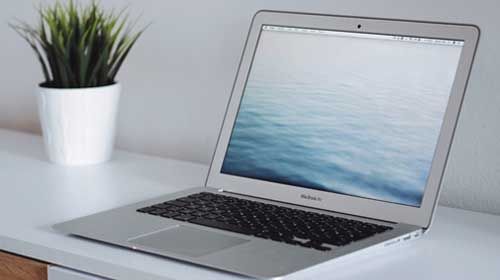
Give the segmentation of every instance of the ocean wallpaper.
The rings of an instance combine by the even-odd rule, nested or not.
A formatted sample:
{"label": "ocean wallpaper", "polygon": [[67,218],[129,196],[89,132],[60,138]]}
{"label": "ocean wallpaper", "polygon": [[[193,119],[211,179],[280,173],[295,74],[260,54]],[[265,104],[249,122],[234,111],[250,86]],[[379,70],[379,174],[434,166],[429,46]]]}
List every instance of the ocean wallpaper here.
{"label": "ocean wallpaper", "polygon": [[337,36],[304,35],[290,32],[262,31],[261,37],[222,167],[222,173],[310,188],[413,206],[420,206],[443,117],[459,59],[461,47],[398,41]]}

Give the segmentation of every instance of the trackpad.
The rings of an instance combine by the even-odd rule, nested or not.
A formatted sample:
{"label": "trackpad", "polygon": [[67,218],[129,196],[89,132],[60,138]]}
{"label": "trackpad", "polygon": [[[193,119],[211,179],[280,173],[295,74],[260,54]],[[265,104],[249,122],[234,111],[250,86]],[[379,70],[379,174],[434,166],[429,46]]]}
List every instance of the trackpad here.
{"label": "trackpad", "polygon": [[181,225],[138,237],[129,240],[129,242],[142,246],[157,250],[168,251],[174,253],[186,255],[192,257],[198,257],[235,246],[250,241],[245,239],[208,231],[187,226]]}

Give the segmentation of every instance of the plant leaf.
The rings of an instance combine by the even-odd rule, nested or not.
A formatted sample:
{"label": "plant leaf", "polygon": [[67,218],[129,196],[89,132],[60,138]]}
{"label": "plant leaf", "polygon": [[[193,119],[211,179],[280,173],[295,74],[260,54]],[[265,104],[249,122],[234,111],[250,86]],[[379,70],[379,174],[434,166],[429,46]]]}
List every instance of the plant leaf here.
{"label": "plant leaf", "polygon": [[144,32],[145,28],[134,34],[131,33],[135,23],[128,25],[129,20],[126,7],[117,13],[113,10],[109,12],[104,12],[95,0],[84,6],[73,0],[69,0],[63,4],[58,1],[48,7],[41,4],[38,8],[39,22],[38,26],[31,26],[23,22],[8,25],[27,42],[36,55],[40,63],[47,86],[64,88],[71,87],[88,87],[108,85],[115,82],[115,78],[124,61],[140,36]]}

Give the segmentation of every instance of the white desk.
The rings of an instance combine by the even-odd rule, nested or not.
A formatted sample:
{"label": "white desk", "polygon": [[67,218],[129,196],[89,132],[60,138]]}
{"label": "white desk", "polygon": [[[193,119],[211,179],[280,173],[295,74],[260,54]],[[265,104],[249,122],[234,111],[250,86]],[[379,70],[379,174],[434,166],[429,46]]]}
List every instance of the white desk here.
{"label": "white desk", "polygon": [[[172,260],[153,256],[78,238],[65,236],[51,229],[52,224],[190,187],[202,185],[207,171],[207,166],[192,163],[158,158],[118,151],[111,162],[99,166],[66,168],[50,164],[45,160],[40,137],[6,130],[0,130],[0,250],[6,251],[34,258],[60,266],[114,279],[146,280],[153,279],[237,279],[241,277]],[[328,263],[296,274],[286,279],[384,279],[500,279],[500,216],[496,216],[455,209],[439,207],[432,230],[419,240],[380,251],[375,255]]]}

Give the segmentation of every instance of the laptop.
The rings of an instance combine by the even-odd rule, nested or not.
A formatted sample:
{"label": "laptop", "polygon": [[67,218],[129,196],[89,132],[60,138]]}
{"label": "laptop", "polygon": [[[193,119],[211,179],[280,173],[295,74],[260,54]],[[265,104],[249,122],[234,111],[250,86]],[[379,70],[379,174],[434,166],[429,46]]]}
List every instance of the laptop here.
{"label": "laptop", "polygon": [[205,186],[194,188],[58,224],[53,227],[65,233],[256,278],[275,278],[350,255],[373,251],[420,237],[431,225],[445,167],[479,36],[479,28],[467,25],[267,11],[260,11],[253,18]]}

